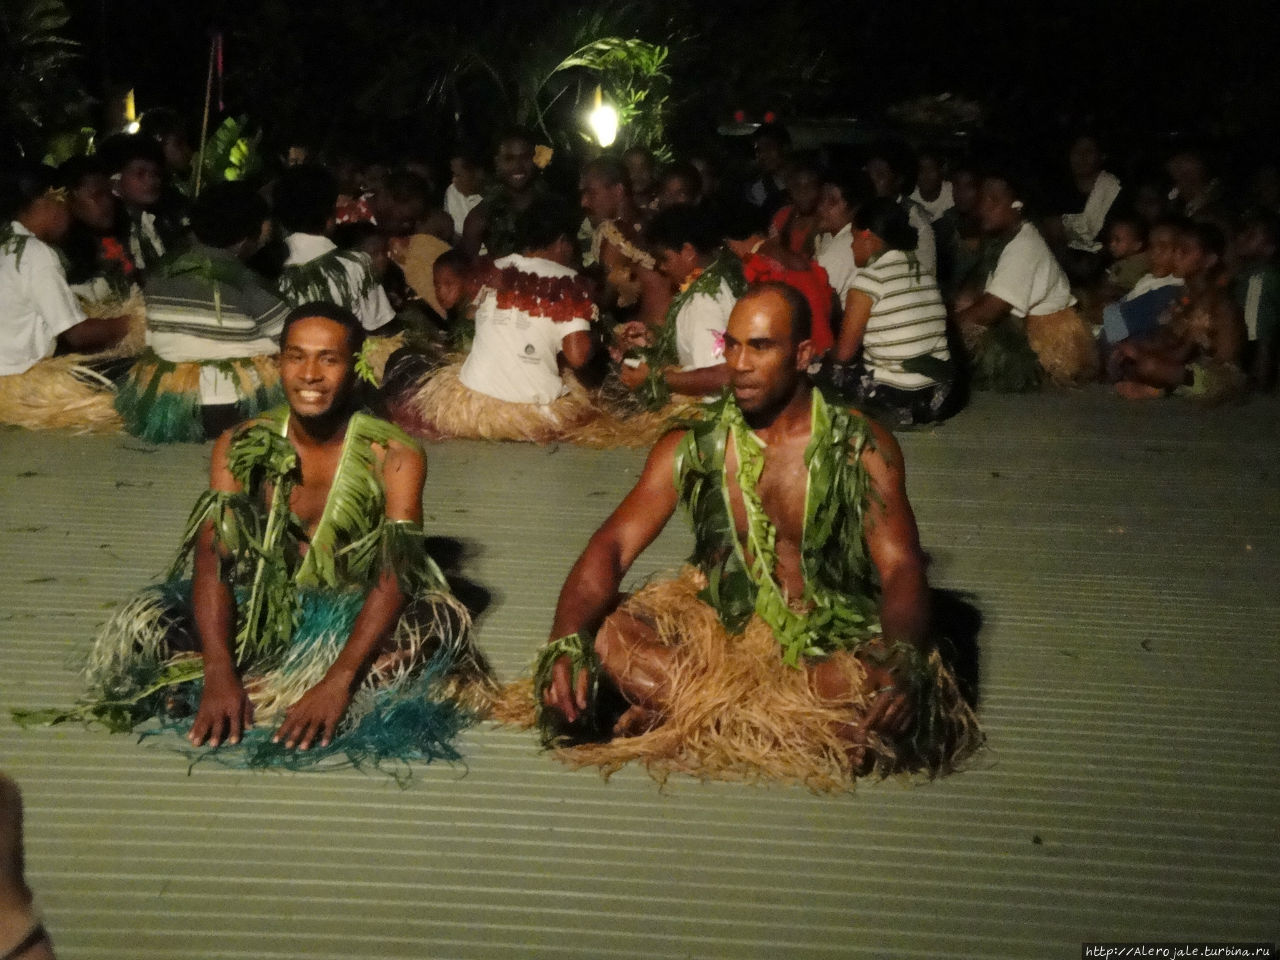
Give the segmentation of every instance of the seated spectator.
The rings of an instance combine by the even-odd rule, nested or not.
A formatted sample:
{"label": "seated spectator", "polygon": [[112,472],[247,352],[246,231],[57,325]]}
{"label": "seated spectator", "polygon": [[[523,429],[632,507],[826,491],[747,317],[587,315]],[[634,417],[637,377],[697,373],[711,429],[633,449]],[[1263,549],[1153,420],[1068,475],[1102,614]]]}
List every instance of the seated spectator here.
{"label": "seated spectator", "polygon": [[[786,203],[786,188],[785,175],[791,142],[791,137],[785,126],[775,121],[760,125],[752,134],[752,143],[758,176],[747,186],[746,199],[751,205],[763,211],[766,216],[771,217]],[[710,186],[704,183],[706,193],[711,193]]]}
{"label": "seated spectator", "polygon": [[938,421],[950,415],[955,376],[947,341],[947,313],[933,276],[921,268],[913,253],[916,238],[905,213],[893,199],[878,197],[860,206],[854,216],[852,249],[858,271],[847,298],[844,319],[829,368],[835,388],[853,403],[892,427]]}
{"label": "seated spectator", "polygon": [[560,369],[579,370],[588,364],[595,346],[591,327],[597,315],[588,284],[574,268],[577,219],[570,207],[552,198],[540,198],[517,219],[521,252],[496,259],[476,280],[474,341],[464,361],[434,370],[423,370],[413,379],[399,367],[415,363],[411,357],[394,356],[387,365],[388,399],[394,420],[410,432],[431,438],[456,437],[543,442],[562,439],[597,413],[582,387]]}
{"label": "seated spectator", "polygon": [[972,164],[961,164],[952,169],[952,183],[953,206],[944,213],[933,226],[936,239],[939,268],[939,284],[945,302],[952,303],[960,291],[975,284],[980,288],[986,277],[978,276],[983,261],[984,239],[978,207],[982,176]]}
{"label": "seated spectator", "polygon": [[87,317],[68,285],[55,243],[65,235],[71,221],[64,189],[55,187],[56,173],[52,168],[26,161],[10,165],[0,172],[0,421],[35,428],[68,426],[82,429],[117,428],[106,384],[79,379],[74,361],[52,362],[55,352],[96,353],[115,345],[128,331],[127,317]]}
{"label": "seated spectator", "polygon": [[656,210],[662,210],[679,205],[696,206],[702,202],[702,177],[697,167],[691,162],[678,161],[667,166],[660,177],[656,202]]}
{"label": "seated spectator", "polygon": [[1148,256],[1150,269],[1119,302],[1108,304],[1102,312],[1101,346],[1104,357],[1112,346],[1130,338],[1141,338],[1154,334],[1168,317],[1169,309],[1181,292],[1182,279],[1175,274],[1177,249],[1182,234],[1191,224],[1183,218],[1164,218],[1153,226],[1148,235]]}
{"label": "seated spectator", "polygon": [[1076,311],[1068,279],[1037,229],[1023,218],[1024,202],[1011,174],[998,172],[984,178],[979,209],[984,232],[1002,247],[981,295],[971,303],[957,303],[956,323],[973,356],[975,386],[1011,391],[1024,390],[1039,383],[1039,368],[1056,384],[1076,384],[1096,377],[1097,368],[1096,348],[1089,328]]}
{"label": "seated spectator", "polygon": [[120,202],[116,232],[136,267],[144,274],[158,265],[168,251],[184,248],[188,239],[180,222],[161,210],[160,203],[164,187],[164,161],[162,149],[156,141],[139,135],[110,137],[99,151],[112,175],[114,191]]}
{"label": "seated spectator", "polygon": [[1219,180],[1212,176],[1205,152],[1193,146],[1187,146],[1171,155],[1166,165],[1166,170],[1174,188],[1169,194],[1170,210],[1174,215],[1184,216],[1196,221],[1213,222],[1222,232],[1224,236],[1230,236],[1231,226],[1229,213],[1223,200],[1223,189]]}
{"label": "seated spectator", "polygon": [[516,252],[517,242],[516,219],[537,200],[550,192],[534,163],[535,139],[531,133],[517,128],[504,133],[498,144],[494,159],[495,182],[489,185],[482,201],[467,216],[459,247],[473,260],[483,252],[494,258],[500,258]]}
{"label": "seated spectator", "polygon": [[818,230],[817,206],[821,196],[822,174],[815,157],[811,155],[795,157],[786,170],[785,178],[788,202],[770,220],[769,236],[779,240],[784,247],[794,253],[812,257],[814,250],[814,243]]}
{"label": "seated spectator", "polygon": [[1280,239],[1280,218],[1273,214],[1259,212],[1247,219],[1234,242],[1234,256],[1237,265],[1233,290],[1236,301],[1242,310],[1248,338],[1248,350],[1255,385],[1264,392],[1271,392],[1276,382],[1277,342],[1280,337],[1280,271],[1276,265],[1277,246]]}
{"label": "seated spectator", "polygon": [[1108,303],[1121,299],[1128,295],[1140,280],[1150,272],[1150,259],[1146,249],[1147,241],[1147,227],[1138,215],[1122,213],[1114,217],[1107,231],[1107,249],[1112,261],[1103,274],[1102,301]]}
{"label": "seated spectator", "polygon": [[149,351],[136,362],[120,389],[116,405],[130,433],[152,442],[200,442],[214,437],[233,424],[269,409],[283,400],[276,360],[277,341],[288,306],[243,263],[259,248],[269,228],[267,203],[246,184],[233,181],[214,184],[204,190],[192,209],[192,227],[197,242],[188,253],[166,261],[145,285]]}
{"label": "seated spectator", "polygon": [[915,188],[910,195],[910,199],[921,206],[926,212],[931,223],[935,224],[954,204],[952,183],[945,178],[944,158],[936,151],[929,149],[923,149],[918,154]]}
{"label": "seated spectator", "polygon": [[837,317],[842,316],[847,296],[857,272],[852,250],[852,222],[855,211],[870,195],[870,187],[864,176],[845,171],[830,173],[824,177],[818,209],[819,233],[816,242],[816,262],[824,268],[837,300]]}
{"label": "seated spectator", "polygon": [[622,347],[635,347],[635,355],[625,358],[619,370],[619,378],[652,409],[662,409],[674,394],[690,397],[718,396],[728,382],[728,370],[723,359],[723,336],[730,311],[746,287],[740,260],[723,246],[714,226],[694,207],[675,207],[657,214],[646,228],[646,239],[655,256],[657,269],[677,290],[661,327],[655,330],[631,323],[623,332]]}
{"label": "seated spectator", "polygon": [[603,155],[588,162],[583,168],[580,180],[580,202],[592,227],[591,261],[598,265],[604,288],[596,300],[605,311],[634,312],[637,319],[650,324],[660,322],[670,298],[669,286],[655,270],[653,257],[641,247],[643,218],[632,197],[627,168],[617,159]]}
{"label": "seated spectator", "polygon": [[778,282],[786,284],[801,293],[808,303],[811,313],[809,338],[815,358],[822,355],[834,344],[832,318],[835,301],[830,279],[824,267],[803,254],[788,249],[779,238],[768,237],[761,231],[753,230],[754,218],[747,218],[725,226],[725,245],[741,261],[743,276],[748,284]]}
{"label": "seated spectator", "polygon": [[658,186],[656,179],[656,162],[652,152],[642,146],[633,146],[623,152],[621,160],[626,170],[631,192],[636,209],[646,216],[656,211]]}
{"label": "seated spectator", "polygon": [[908,216],[909,223],[917,232],[917,245],[915,255],[922,268],[936,277],[938,269],[935,235],[927,213],[924,208],[910,199],[904,192],[915,174],[915,162],[909,148],[902,144],[882,143],[873,149],[866,162],[865,169],[876,195],[893,199],[903,207]]}
{"label": "seated spectator", "polygon": [[1223,284],[1225,239],[1212,223],[1196,223],[1179,238],[1175,271],[1184,281],[1186,291],[1174,307],[1169,321],[1153,336],[1139,340],[1132,338],[1117,346],[1109,360],[1108,373],[1122,396],[1133,399],[1156,397],[1172,392],[1209,402],[1221,402],[1242,397],[1247,381],[1241,364],[1247,336],[1242,313]]}
{"label": "seated spectator", "polygon": [[467,215],[481,202],[485,178],[484,163],[478,152],[468,147],[456,148],[450,159],[451,181],[445,192],[444,208],[451,219],[454,233],[453,242],[458,242],[461,238]]}
{"label": "seated spectator", "polygon": [[1062,212],[1056,220],[1046,223],[1046,238],[1058,252],[1060,260],[1073,282],[1084,284],[1095,283],[1103,264],[1103,234],[1108,214],[1121,191],[1120,180],[1103,168],[1105,156],[1098,138],[1090,133],[1075,138],[1068,151],[1069,183],[1059,207]]}
{"label": "seated spectator", "polygon": [[78,296],[91,301],[128,298],[136,283],[138,272],[126,249],[114,235],[117,212],[117,203],[105,165],[96,157],[82,156],[69,159],[58,168],[58,182],[67,192],[71,224],[59,246],[66,256],[67,281]]}

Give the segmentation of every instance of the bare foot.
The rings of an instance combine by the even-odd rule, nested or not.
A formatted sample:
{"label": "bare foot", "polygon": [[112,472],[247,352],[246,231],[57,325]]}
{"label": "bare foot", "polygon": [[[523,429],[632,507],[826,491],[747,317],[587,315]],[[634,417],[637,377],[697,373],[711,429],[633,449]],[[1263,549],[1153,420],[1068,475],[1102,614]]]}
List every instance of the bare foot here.
{"label": "bare foot", "polygon": [[1164,391],[1160,388],[1133,381],[1121,381],[1115,385],[1116,392],[1124,398],[1132,400],[1141,400],[1156,399],[1164,396]]}

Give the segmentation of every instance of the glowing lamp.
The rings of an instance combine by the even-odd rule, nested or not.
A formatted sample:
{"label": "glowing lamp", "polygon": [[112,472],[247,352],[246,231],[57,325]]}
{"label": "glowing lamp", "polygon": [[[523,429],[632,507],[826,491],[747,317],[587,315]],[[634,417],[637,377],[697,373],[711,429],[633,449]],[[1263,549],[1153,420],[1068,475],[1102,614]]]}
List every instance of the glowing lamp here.
{"label": "glowing lamp", "polygon": [[603,148],[607,148],[615,142],[619,125],[619,118],[616,109],[612,106],[603,102],[601,89],[598,85],[595,92],[595,106],[588,116],[588,123],[599,145]]}

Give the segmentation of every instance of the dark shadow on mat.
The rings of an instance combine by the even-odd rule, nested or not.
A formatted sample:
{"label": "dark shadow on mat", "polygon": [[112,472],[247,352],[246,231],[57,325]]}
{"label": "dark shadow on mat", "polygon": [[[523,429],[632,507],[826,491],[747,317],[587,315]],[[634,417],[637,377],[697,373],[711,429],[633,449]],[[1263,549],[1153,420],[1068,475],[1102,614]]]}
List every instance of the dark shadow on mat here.
{"label": "dark shadow on mat", "polygon": [[938,638],[940,653],[956,678],[962,693],[972,708],[977,709],[980,697],[980,653],[978,639],[984,620],[983,614],[972,601],[977,598],[972,594],[946,589],[932,588],[931,593],[932,635]]}
{"label": "dark shadow on mat", "polygon": [[474,617],[478,617],[490,607],[494,600],[494,592],[464,575],[461,571],[470,559],[478,555],[479,551],[478,543],[450,537],[428,536],[426,540],[426,548],[443,573],[455,597],[465,605]]}

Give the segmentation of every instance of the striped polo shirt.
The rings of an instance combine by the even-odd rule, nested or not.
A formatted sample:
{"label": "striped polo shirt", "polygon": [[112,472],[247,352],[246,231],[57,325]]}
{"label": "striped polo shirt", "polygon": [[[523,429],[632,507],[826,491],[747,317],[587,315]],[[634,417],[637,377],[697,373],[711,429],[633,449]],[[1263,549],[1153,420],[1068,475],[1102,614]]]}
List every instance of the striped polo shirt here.
{"label": "striped polo shirt", "polygon": [[876,381],[902,390],[915,390],[931,387],[937,382],[932,378],[903,370],[902,361],[927,355],[945,361],[950,359],[946,331],[946,312],[934,276],[920,267],[915,258],[900,250],[887,250],[866,266],[859,268],[851,288],[871,298],[872,306],[863,340],[863,362]]}

